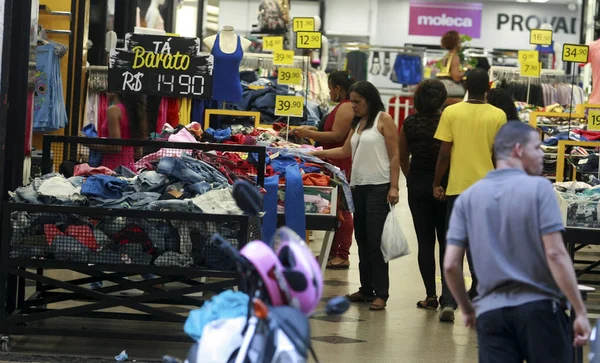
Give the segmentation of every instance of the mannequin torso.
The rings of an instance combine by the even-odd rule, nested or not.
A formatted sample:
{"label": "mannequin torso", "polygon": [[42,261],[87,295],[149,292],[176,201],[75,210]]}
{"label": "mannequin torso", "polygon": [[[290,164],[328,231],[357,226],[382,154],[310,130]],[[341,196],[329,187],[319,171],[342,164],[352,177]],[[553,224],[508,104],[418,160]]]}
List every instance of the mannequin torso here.
{"label": "mannequin torso", "polygon": [[159,30],[165,30],[164,24],[164,20],[161,15],[158,7],[164,4],[166,0],[152,0],[152,1],[147,11],[145,18],[146,23],[146,27]]}
{"label": "mannequin torso", "polygon": [[[233,27],[229,26],[224,26],[219,36],[219,46],[222,52],[228,54],[233,54],[236,50],[238,42],[238,37],[235,33]],[[208,48],[209,52],[214,48],[217,37],[217,35],[207,37],[203,40],[203,44]],[[251,41],[243,37],[239,37],[242,49],[244,52],[248,50],[251,44]]]}

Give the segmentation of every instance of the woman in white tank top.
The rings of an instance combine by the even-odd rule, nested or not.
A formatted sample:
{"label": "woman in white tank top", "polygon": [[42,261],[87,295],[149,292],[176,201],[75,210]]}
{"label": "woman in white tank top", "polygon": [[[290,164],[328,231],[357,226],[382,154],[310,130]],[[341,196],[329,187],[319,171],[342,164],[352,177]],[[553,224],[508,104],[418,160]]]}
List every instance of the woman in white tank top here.
{"label": "woman in white tank top", "polygon": [[354,84],[349,91],[355,118],[352,123],[352,127],[343,147],[328,150],[312,152],[314,156],[330,159],[340,159],[352,157],[351,184],[355,209],[354,219],[355,237],[359,250],[359,264],[361,287],[358,291],[347,296],[352,302],[371,302],[370,310],[384,310],[389,296],[389,277],[388,264],[384,262],[381,250],[381,238],[385,220],[390,210],[388,203],[394,205],[398,202],[399,160],[398,131],[392,117],[386,113],[378,91],[371,83],[362,81]]}

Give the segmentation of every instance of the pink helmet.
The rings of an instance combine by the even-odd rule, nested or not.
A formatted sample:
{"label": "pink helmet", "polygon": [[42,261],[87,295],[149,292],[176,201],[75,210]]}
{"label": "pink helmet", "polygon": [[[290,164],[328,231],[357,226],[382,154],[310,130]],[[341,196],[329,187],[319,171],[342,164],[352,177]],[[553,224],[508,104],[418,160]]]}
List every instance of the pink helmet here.
{"label": "pink helmet", "polygon": [[263,282],[270,301],[273,306],[280,306],[284,304],[284,295],[281,290],[278,280],[278,276],[281,276],[284,269],[277,256],[273,250],[268,245],[261,241],[253,241],[248,243],[241,249],[240,254],[246,258],[254,267],[260,276]]}
{"label": "pink helmet", "polygon": [[286,227],[282,227],[277,230],[275,240],[277,245],[277,254],[283,268],[283,275],[288,285],[290,298],[289,305],[299,308],[303,313],[308,314],[312,312],[319,304],[323,288],[323,279],[320,267],[311,251],[303,240],[292,230]]}

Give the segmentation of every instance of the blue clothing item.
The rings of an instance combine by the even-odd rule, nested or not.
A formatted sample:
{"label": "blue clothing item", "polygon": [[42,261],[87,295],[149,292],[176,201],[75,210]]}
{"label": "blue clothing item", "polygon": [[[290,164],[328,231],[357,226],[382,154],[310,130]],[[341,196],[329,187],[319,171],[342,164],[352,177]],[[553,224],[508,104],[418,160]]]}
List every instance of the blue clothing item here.
{"label": "blue clothing item", "polygon": [[161,200],[150,203],[146,209],[153,210],[165,210],[185,212],[202,212],[202,210],[198,207],[190,200]]}
{"label": "blue clothing item", "polygon": [[535,50],[542,54],[553,54],[555,53],[554,48],[555,44],[554,40],[552,40],[551,45],[537,45]]}
{"label": "blue clothing item", "polygon": [[277,157],[272,159],[271,162],[271,166],[272,166],[275,173],[281,174],[285,174],[286,170],[286,168],[290,165],[296,165],[298,164],[295,158],[290,154],[279,153],[281,154]]}
{"label": "blue clothing item", "polygon": [[277,227],[277,214],[278,197],[279,175],[275,175],[267,178],[265,178],[265,186],[266,194],[263,200],[263,207],[265,212],[266,212],[262,220],[262,237],[264,241],[270,242],[274,237]]}
{"label": "blue clothing item", "polygon": [[106,208],[131,209],[144,209],[151,203],[158,200],[162,194],[150,192],[137,192],[135,193],[126,193],[123,197],[114,199],[108,199],[93,197],[88,198],[91,206],[94,206]]}
{"label": "blue clothing item", "polygon": [[214,129],[209,127],[204,131],[208,134],[214,137],[218,142],[222,142],[226,141],[230,139],[232,134],[231,128],[230,128],[215,130]]}
{"label": "blue clothing item", "polygon": [[227,290],[214,297],[203,305],[200,309],[191,311],[187,320],[184,326],[185,333],[195,341],[200,340],[205,326],[212,321],[223,319],[232,319],[247,316],[248,314],[249,298],[247,294],[240,292],[235,292],[231,290]]}
{"label": "blue clothing item", "polygon": [[220,47],[220,35],[218,33],[211,53],[214,57],[213,77],[214,77],[212,98],[215,100],[238,103],[242,100],[242,90],[239,72],[241,61],[243,57],[243,52],[239,35],[238,37],[236,50],[231,54],[224,53]]}
{"label": "blue clothing item", "polygon": [[192,107],[191,120],[193,122],[198,122],[204,126],[205,110],[208,109],[218,109],[219,107],[218,101],[209,99],[193,99]]}
{"label": "blue clothing item", "polygon": [[131,188],[127,182],[115,177],[104,175],[94,175],[89,177],[83,185],[82,184],[81,194],[86,196],[107,199],[117,199],[122,197],[124,192],[130,191]]}
{"label": "blue clothing item", "polygon": [[168,184],[169,184],[169,180],[167,176],[158,173],[154,171],[144,171],[138,175],[135,181],[135,187],[137,191],[144,192],[153,192],[162,194],[165,190]]}
{"label": "blue clothing item", "polygon": [[[92,167],[97,167],[101,165],[102,159],[102,153],[99,151],[90,149],[89,154],[88,164]],[[98,138],[98,134],[94,124],[90,123],[80,131],[87,137],[94,138]]]}
{"label": "blue clothing item", "polygon": [[392,73],[391,80],[396,83],[407,85],[415,85],[421,82],[423,73],[423,66],[421,57],[417,56],[399,54],[396,58],[394,66],[394,72]]}
{"label": "blue clothing item", "polygon": [[306,220],[304,198],[304,189],[302,175],[297,164],[295,165],[289,165],[286,169],[286,188],[284,204],[286,225],[300,236],[306,235]]}
{"label": "blue clothing item", "polygon": [[548,138],[544,140],[542,144],[546,146],[554,146],[558,145],[558,141],[561,140],[569,140],[569,139],[577,141],[589,141],[588,139],[581,135],[571,132],[569,137],[569,132],[563,132]]}
{"label": "blue clothing item", "polygon": [[185,192],[190,194],[192,197],[203,194],[211,190],[211,186],[209,183],[205,182],[200,182],[193,184],[189,185],[185,188]]}
{"label": "blue clothing item", "polygon": [[162,174],[173,177],[181,181],[193,184],[203,181],[220,185],[228,185],[228,180],[222,173],[210,165],[202,161],[183,155],[181,158],[167,157],[161,159],[159,163],[157,171]]}
{"label": "blue clothing item", "polygon": [[66,126],[68,121],[63,93],[62,80],[60,66],[60,56],[56,54],[54,44],[50,43],[45,45],[38,46],[36,53],[36,72],[35,79],[34,110],[33,131],[40,132],[55,131]]}

